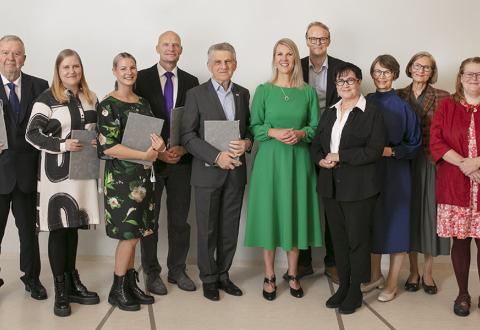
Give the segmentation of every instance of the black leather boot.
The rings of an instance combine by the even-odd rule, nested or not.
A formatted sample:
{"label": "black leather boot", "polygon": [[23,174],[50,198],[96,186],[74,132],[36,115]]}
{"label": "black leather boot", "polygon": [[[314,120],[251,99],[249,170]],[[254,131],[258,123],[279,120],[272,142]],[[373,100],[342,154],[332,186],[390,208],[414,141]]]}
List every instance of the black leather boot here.
{"label": "black leather boot", "polygon": [[66,285],[67,291],[70,302],[88,305],[98,304],[100,300],[98,294],[95,292],[90,292],[81,281],[77,270],[73,270],[75,271],[69,273],[65,273]]}
{"label": "black leather boot", "polygon": [[120,310],[131,311],[136,311],[140,310],[140,305],[135,299],[132,295],[128,287],[126,279],[126,275],[122,276],[118,276],[114,274],[114,281],[111,289],[109,294],[108,301],[111,305],[118,306]]}
{"label": "black leather boot", "polygon": [[128,286],[132,294],[132,295],[137,302],[141,304],[153,304],[154,302],[154,297],[146,294],[138,287],[137,282],[139,281],[138,274],[135,269],[132,268],[127,271],[126,275]]}
{"label": "black leather boot", "polygon": [[65,284],[66,284],[64,275],[54,276],[55,295],[54,310],[54,315],[62,317],[68,316],[71,314],[71,310]]}

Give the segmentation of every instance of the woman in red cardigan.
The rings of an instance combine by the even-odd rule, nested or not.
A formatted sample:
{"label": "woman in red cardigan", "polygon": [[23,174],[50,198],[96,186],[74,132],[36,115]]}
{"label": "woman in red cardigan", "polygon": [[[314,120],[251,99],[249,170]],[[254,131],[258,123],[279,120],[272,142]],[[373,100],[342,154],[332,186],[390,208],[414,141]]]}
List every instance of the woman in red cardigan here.
{"label": "woman in red cardigan", "polygon": [[[468,279],[470,263],[470,249],[471,239],[474,238],[478,249],[480,249],[480,196],[479,192],[480,180],[480,152],[477,151],[480,146],[480,57],[473,57],[462,61],[457,77],[455,94],[441,102],[433,118],[430,133],[430,146],[433,160],[437,163],[436,190],[437,204],[437,232],[440,237],[453,237],[453,243],[451,253],[452,262],[459,289],[459,294],[454,303],[454,313],[460,316],[467,316],[470,310],[471,300],[468,290]],[[480,271],[480,253],[477,253],[477,265]]]}

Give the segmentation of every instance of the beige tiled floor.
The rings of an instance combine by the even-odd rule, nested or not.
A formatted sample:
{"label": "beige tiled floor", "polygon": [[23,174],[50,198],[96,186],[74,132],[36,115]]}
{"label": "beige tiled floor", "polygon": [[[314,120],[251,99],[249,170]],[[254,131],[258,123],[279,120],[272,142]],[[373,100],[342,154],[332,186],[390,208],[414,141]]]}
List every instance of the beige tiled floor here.
{"label": "beige tiled floor", "polygon": [[[0,258],[2,270],[0,274],[6,283],[0,290],[0,329],[121,329],[193,329],[197,330],[236,329],[296,329],[430,329],[480,329],[480,312],[476,306],[480,289],[477,272],[471,272],[470,284],[473,303],[471,315],[465,318],[456,317],[452,311],[452,303],[457,291],[455,280],[449,265],[436,265],[435,277],[440,290],[436,296],[429,296],[420,291],[416,293],[404,292],[401,288],[396,299],[388,303],[381,303],[376,300],[377,290],[365,296],[365,305],[354,314],[346,316],[324,307],[324,302],[330,295],[331,285],[326,278],[318,273],[301,281],[307,295],[302,299],[293,298],[289,294],[286,283],[279,281],[278,298],[272,302],[265,301],[261,296],[262,273],[260,267],[233,267],[231,277],[246,293],[241,297],[225,296],[222,291],[220,302],[211,302],[202,297],[201,289],[191,293],[182,291],[175,286],[168,284],[169,292],[167,296],[156,296],[156,303],[149,307],[145,306],[138,312],[124,312],[110,306],[106,300],[112,278],[113,260],[103,257],[90,258],[80,257],[78,263],[82,279],[90,289],[98,291],[102,302],[95,306],[82,306],[72,303],[72,316],[65,318],[55,317],[52,312],[53,296],[53,285],[47,260],[43,260],[41,280],[48,289],[49,299],[41,302],[32,300],[29,295],[25,293],[19,280],[18,259],[10,256]],[[190,266],[188,270],[200,287],[196,267]],[[405,280],[407,273],[402,271],[401,281]],[[280,277],[283,269],[279,269],[276,277]]]}

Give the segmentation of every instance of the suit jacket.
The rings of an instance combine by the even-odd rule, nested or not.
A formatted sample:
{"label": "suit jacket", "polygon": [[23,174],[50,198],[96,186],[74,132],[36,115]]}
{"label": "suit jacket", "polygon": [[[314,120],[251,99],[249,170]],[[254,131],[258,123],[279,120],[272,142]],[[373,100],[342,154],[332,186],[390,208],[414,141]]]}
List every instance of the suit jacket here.
{"label": "suit jacket", "polygon": [[[230,175],[234,184],[243,187],[246,183],[246,169],[245,154],[240,157],[242,165],[232,170],[225,170],[213,165],[220,151],[208,143],[204,139],[204,122],[207,120],[227,120],[217,94],[210,79],[208,81],[188,91],[181,128],[182,143],[189,153],[193,154],[193,159],[191,185],[196,186],[217,188],[223,185],[228,175]],[[232,92],[234,96],[235,108],[235,120],[239,120],[240,134],[242,139],[246,138],[253,139],[249,128],[250,111],[249,113],[249,100],[250,96],[248,90],[234,83],[232,87]]]}
{"label": "suit jacket", "polygon": [[[337,93],[335,82],[335,78],[334,74],[337,67],[345,62],[341,60],[328,55],[327,54],[328,60],[327,80],[326,101],[326,107],[327,109],[331,106],[338,102],[340,98]],[[306,83],[309,83],[309,58],[308,56],[301,59],[301,62],[303,74],[303,78]]]}
{"label": "suit jacket", "polygon": [[[156,64],[151,67],[140,71],[138,73],[135,90],[137,94],[147,99],[150,104],[151,109],[155,117],[165,120],[161,135],[165,142],[168,141],[170,129],[170,122],[167,120],[165,100],[161,87],[160,78],[158,73],[157,64]],[[190,89],[199,85],[198,78],[178,68],[177,69],[178,88],[176,101],[174,107],[180,107],[184,106],[186,97],[186,92]],[[158,174],[167,164],[160,161],[155,161],[155,169]],[[192,163],[192,157],[190,154],[186,154],[180,159],[179,163]]]}
{"label": "suit jacket", "polygon": [[[339,201],[356,201],[368,198],[380,192],[381,181],[377,173],[377,161],[381,159],[386,140],[386,132],[381,108],[372,101],[367,100],[365,112],[358,108],[352,110],[342,131],[339,149],[339,164],[333,169],[327,169],[320,167],[318,178],[317,190],[322,197],[334,198]],[[331,107],[325,111],[321,118],[314,138],[311,145],[311,155],[314,162],[318,165],[320,160],[325,158],[330,151],[330,145],[332,129],[336,119],[336,107]]]}
{"label": "suit jacket", "polygon": [[412,83],[410,85],[402,89],[397,90],[397,94],[403,99],[409,103],[418,115],[422,131],[423,150],[426,156],[431,160],[431,155],[429,146],[430,136],[430,128],[434,113],[441,101],[451,95],[445,90],[437,89],[430,85],[426,86],[425,95],[421,105],[417,102],[412,91]]}
{"label": "suit jacket", "polygon": [[3,101],[4,117],[7,132],[8,144],[8,149],[3,151],[0,155],[0,194],[7,194],[13,191],[15,184],[18,184],[20,190],[26,193],[35,192],[37,187],[38,157],[38,151],[25,141],[25,133],[26,129],[34,102],[38,95],[48,88],[48,81],[28,75],[22,72],[21,77],[21,82],[20,113],[17,121],[13,115],[8,98],[2,83],[0,90],[0,97]]}

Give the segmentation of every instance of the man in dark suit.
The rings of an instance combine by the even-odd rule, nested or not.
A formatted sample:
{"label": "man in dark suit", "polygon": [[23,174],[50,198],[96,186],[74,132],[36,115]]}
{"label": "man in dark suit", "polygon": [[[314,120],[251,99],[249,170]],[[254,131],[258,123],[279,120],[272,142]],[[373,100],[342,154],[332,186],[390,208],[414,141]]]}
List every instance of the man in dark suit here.
{"label": "man in dark suit", "polygon": [[[320,22],[313,22],[308,25],[305,36],[307,46],[309,49],[309,56],[302,58],[301,62],[302,66],[304,81],[313,86],[316,90],[319,102],[319,107],[321,114],[329,107],[336,103],[339,99],[336,88],[334,73],[336,68],[344,62],[326,54],[331,41],[329,28],[324,24]],[[325,274],[338,284],[338,276],[335,264],[335,260],[330,233],[327,221],[325,221],[325,242],[326,254],[324,259],[325,267]],[[299,277],[313,274],[311,248],[307,250],[300,250],[298,265],[298,273]],[[320,207],[324,210],[323,206]]]}
{"label": "man in dark suit", "polygon": [[[190,238],[190,227],[187,221],[189,211],[191,191],[190,184],[192,158],[180,144],[168,148],[165,152],[159,153],[159,161],[155,162],[156,181],[155,185],[156,205],[156,220],[158,225],[162,192],[166,188],[167,195],[166,204],[167,208],[168,252],[167,262],[168,270],[168,282],[177,284],[179,288],[188,291],[194,291],[196,288],[193,282],[186,273],[186,260],[189,248]],[[167,31],[160,35],[156,49],[160,57],[159,63],[147,69],[139,71],[136,86],[136,93],[148,100],[155,116],[165,120],[162,132],[163,141],[168,141],[170,132],[170,120],[173,108],[184,106],[186,93],[190,89],[199,85],[198,78],[176,67],[182,52],[181,38],[174,31]],[[157,254],[158,230],[154,233],[141,239],[142,265],[147,277],[147,289],[154,294],[164,295],[168,292],[160,276],[161,268],[158,261]]]}
{"label": "man in dark suit", "polygon": [[4,234],[9,213],[11,208],[18,229],[20,244],[20,270],[25,273],[21,278],[25,285],[25,289],[31,293],[32,298],[42,300],[47,298],[46,290],[39,281],[40,265],[38,238],[36,231],[37,170],[38,166],[38,153],[30,144],[25,141],[25,132],[34,101],[38,95],[48,88],[47,81],[20,72],[26,58],[24,44],[18,36],[8,35],[0,38],[0,71],[2,83],[0,90],[0,97],[3,103],[4,117],[7,133],[8,149],[0,151],[0,248]]}
{"label": "man in dark suit", "polygon": [[[235,50],[229,43],[219,43],[211,46],[208,51],[208,67],[212,77],[209,81],[187,92],[185,111],[181,127],[182,143],[193,156],[193,162],[191,184],[194,188],[198,237],[198,263],[204,296],[211,300],[219,300],[219,288],[232,295],[239,296],[244,293],[229,279],[229,272],[236,249],[243,196],[246,180],[245,152],[251,148],[251,134],[249,130],[249,94],[248,90],[232,82],[231,79],[237,66]],[[205,122],[214,120],[239,120],[240,140],[230,141],[229,151],[220,151],[205,140]]]}

